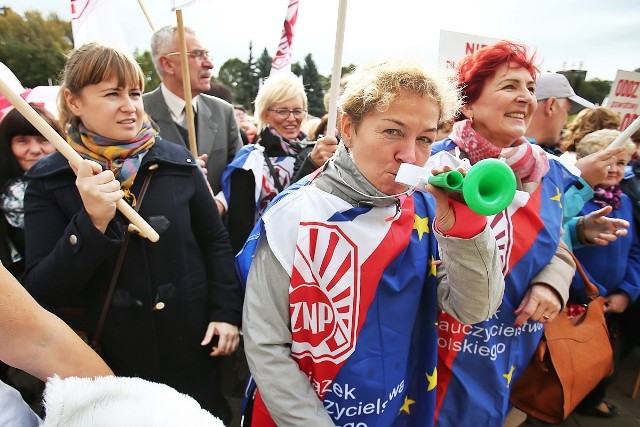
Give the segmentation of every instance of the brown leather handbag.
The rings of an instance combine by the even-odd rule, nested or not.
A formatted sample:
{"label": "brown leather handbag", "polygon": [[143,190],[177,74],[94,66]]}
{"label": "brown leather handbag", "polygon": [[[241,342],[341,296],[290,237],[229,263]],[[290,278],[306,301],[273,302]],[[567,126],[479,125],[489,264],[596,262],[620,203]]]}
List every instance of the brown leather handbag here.
{"label": "brown leather handbag", "polygon": [[551,322],[545,326],[544,334],[529,365],[523,374],[513,384],[510,399],[513,405],[533,417],[551,423],[559,423],[566,419],[587,394],[603,379],[613,372],[613,353],[604,314],[604,297],[598,297],[598,289],[588,278],[578,260],[572,254],[578,271],[584,280],[586,293],[592,300],[581,315],[570,318],[566,310],[561,313]]}

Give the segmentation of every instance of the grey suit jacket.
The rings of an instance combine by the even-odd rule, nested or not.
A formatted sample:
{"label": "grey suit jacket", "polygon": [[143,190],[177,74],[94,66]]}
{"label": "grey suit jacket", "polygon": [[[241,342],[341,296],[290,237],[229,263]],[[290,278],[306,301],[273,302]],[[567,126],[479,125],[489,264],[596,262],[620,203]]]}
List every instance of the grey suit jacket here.
{"label": "grey suit jacket", "polygon": [[[205,94],[201,94],[198,103],[198,116],[196,134],[198,154],[208,154],[207,168],[208,172],[208,179],[215,194],[221,190],[221,178],[223,171],[243,145],[235,119],[233,106],[225,101]],[[145,110],[150,117],[160,128],[160,135],[165,139],[188,147],[188,141],[184,140],[172,118],[161,91],[159,87],[153,91],[143,95],[143,99]]]}

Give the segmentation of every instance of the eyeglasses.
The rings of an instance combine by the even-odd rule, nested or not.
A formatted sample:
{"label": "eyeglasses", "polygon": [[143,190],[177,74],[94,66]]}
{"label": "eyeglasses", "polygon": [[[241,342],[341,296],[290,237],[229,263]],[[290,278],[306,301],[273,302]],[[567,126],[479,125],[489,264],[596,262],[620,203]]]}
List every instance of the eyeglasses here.
{"label": "eyeglasses", "polygon": [[[212,56],[208,50],[200,49],[194,49],[196,50],[188,51],[186,52],[188,56],[194,59],[199,59],[203,61],[207,60],[212,61]],[[178,55],[181,53],[179,52],[171,52],[164,54],[167,56]]]}
{"label": "eyeglasses", "polygon": [[293,110],[282,108],[284,109],[269,109],[269,111],[273,111],[280,119],[287,119],[291,113],[297,119],[303,118],[306,114],[308,110],[300,109],[293,109]]}

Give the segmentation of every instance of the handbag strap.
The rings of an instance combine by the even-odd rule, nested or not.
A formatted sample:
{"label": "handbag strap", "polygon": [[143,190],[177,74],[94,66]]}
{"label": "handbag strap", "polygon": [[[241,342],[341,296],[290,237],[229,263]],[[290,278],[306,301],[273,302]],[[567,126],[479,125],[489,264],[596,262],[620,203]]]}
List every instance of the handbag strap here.
{"label": "handbag strap", "polygon": [[572,251],[569,251],[576,265],[576,270],[581,276],[584,282],[584,286],[586,294],[591,300],[596,299],[599,295],[599,291],[598,289],[589,278],[583,268],[580,262]]}
{"label": "handbag strap", "polygon": [[[568,250],[576,265],[576,270],[581,276],[584,282],[585,291],[588,297],[592,300],[596,299],[598,297],[599,293],[598,289],[589,278],[583,268],[580,262],[572,251]],[[547,342],[544,336],[543,336],[538,345],[535,352],[535,359],[538,369],[543,372],[547,372],[548,368],[544,360],[544,357],[547,350]]]}
{"label": "handbag strap", "polygon": [[[105,299],[96,328],[90,343],[92,348],[97,349],[100,341],[109,308],[114,294],[117,281],[124,259],[125,254],[130,238],[131,233],[127,231],[123,240],[114,269],[109,285]],[[138,212],[140,208],[153,173],[157,166],[151,165],[143,183],[141,190],[136,202],[135,211]]]}
{"label": "handbag strap", "polygon": [[279,193],[283,191],[283,187],[280,181],[277,173],[269,157],[266,152],[267,151],[263,151],[263,156],[264,154],[265,161],[273,178],[275,187],[276,187]]}

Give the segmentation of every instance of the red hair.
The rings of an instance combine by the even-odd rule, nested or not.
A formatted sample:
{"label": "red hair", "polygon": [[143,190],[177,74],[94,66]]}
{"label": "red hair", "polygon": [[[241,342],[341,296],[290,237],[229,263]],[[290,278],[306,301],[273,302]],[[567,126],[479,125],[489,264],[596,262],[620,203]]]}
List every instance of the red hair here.
{"label": "red hair", "polygon": [[493,45],[482,48],[473,53],[466,56],[458,63],[458,85],[461,89],[465,104],[469,104],[475,102],[479,97],[486,81],[492,78],[499,67],[505,64],[509,64],[513,63],[527,70],[531,75],[535,79],[539,69],[534,63],[535,53],[529,57],[528,51],[525,45],[502,40]]}

